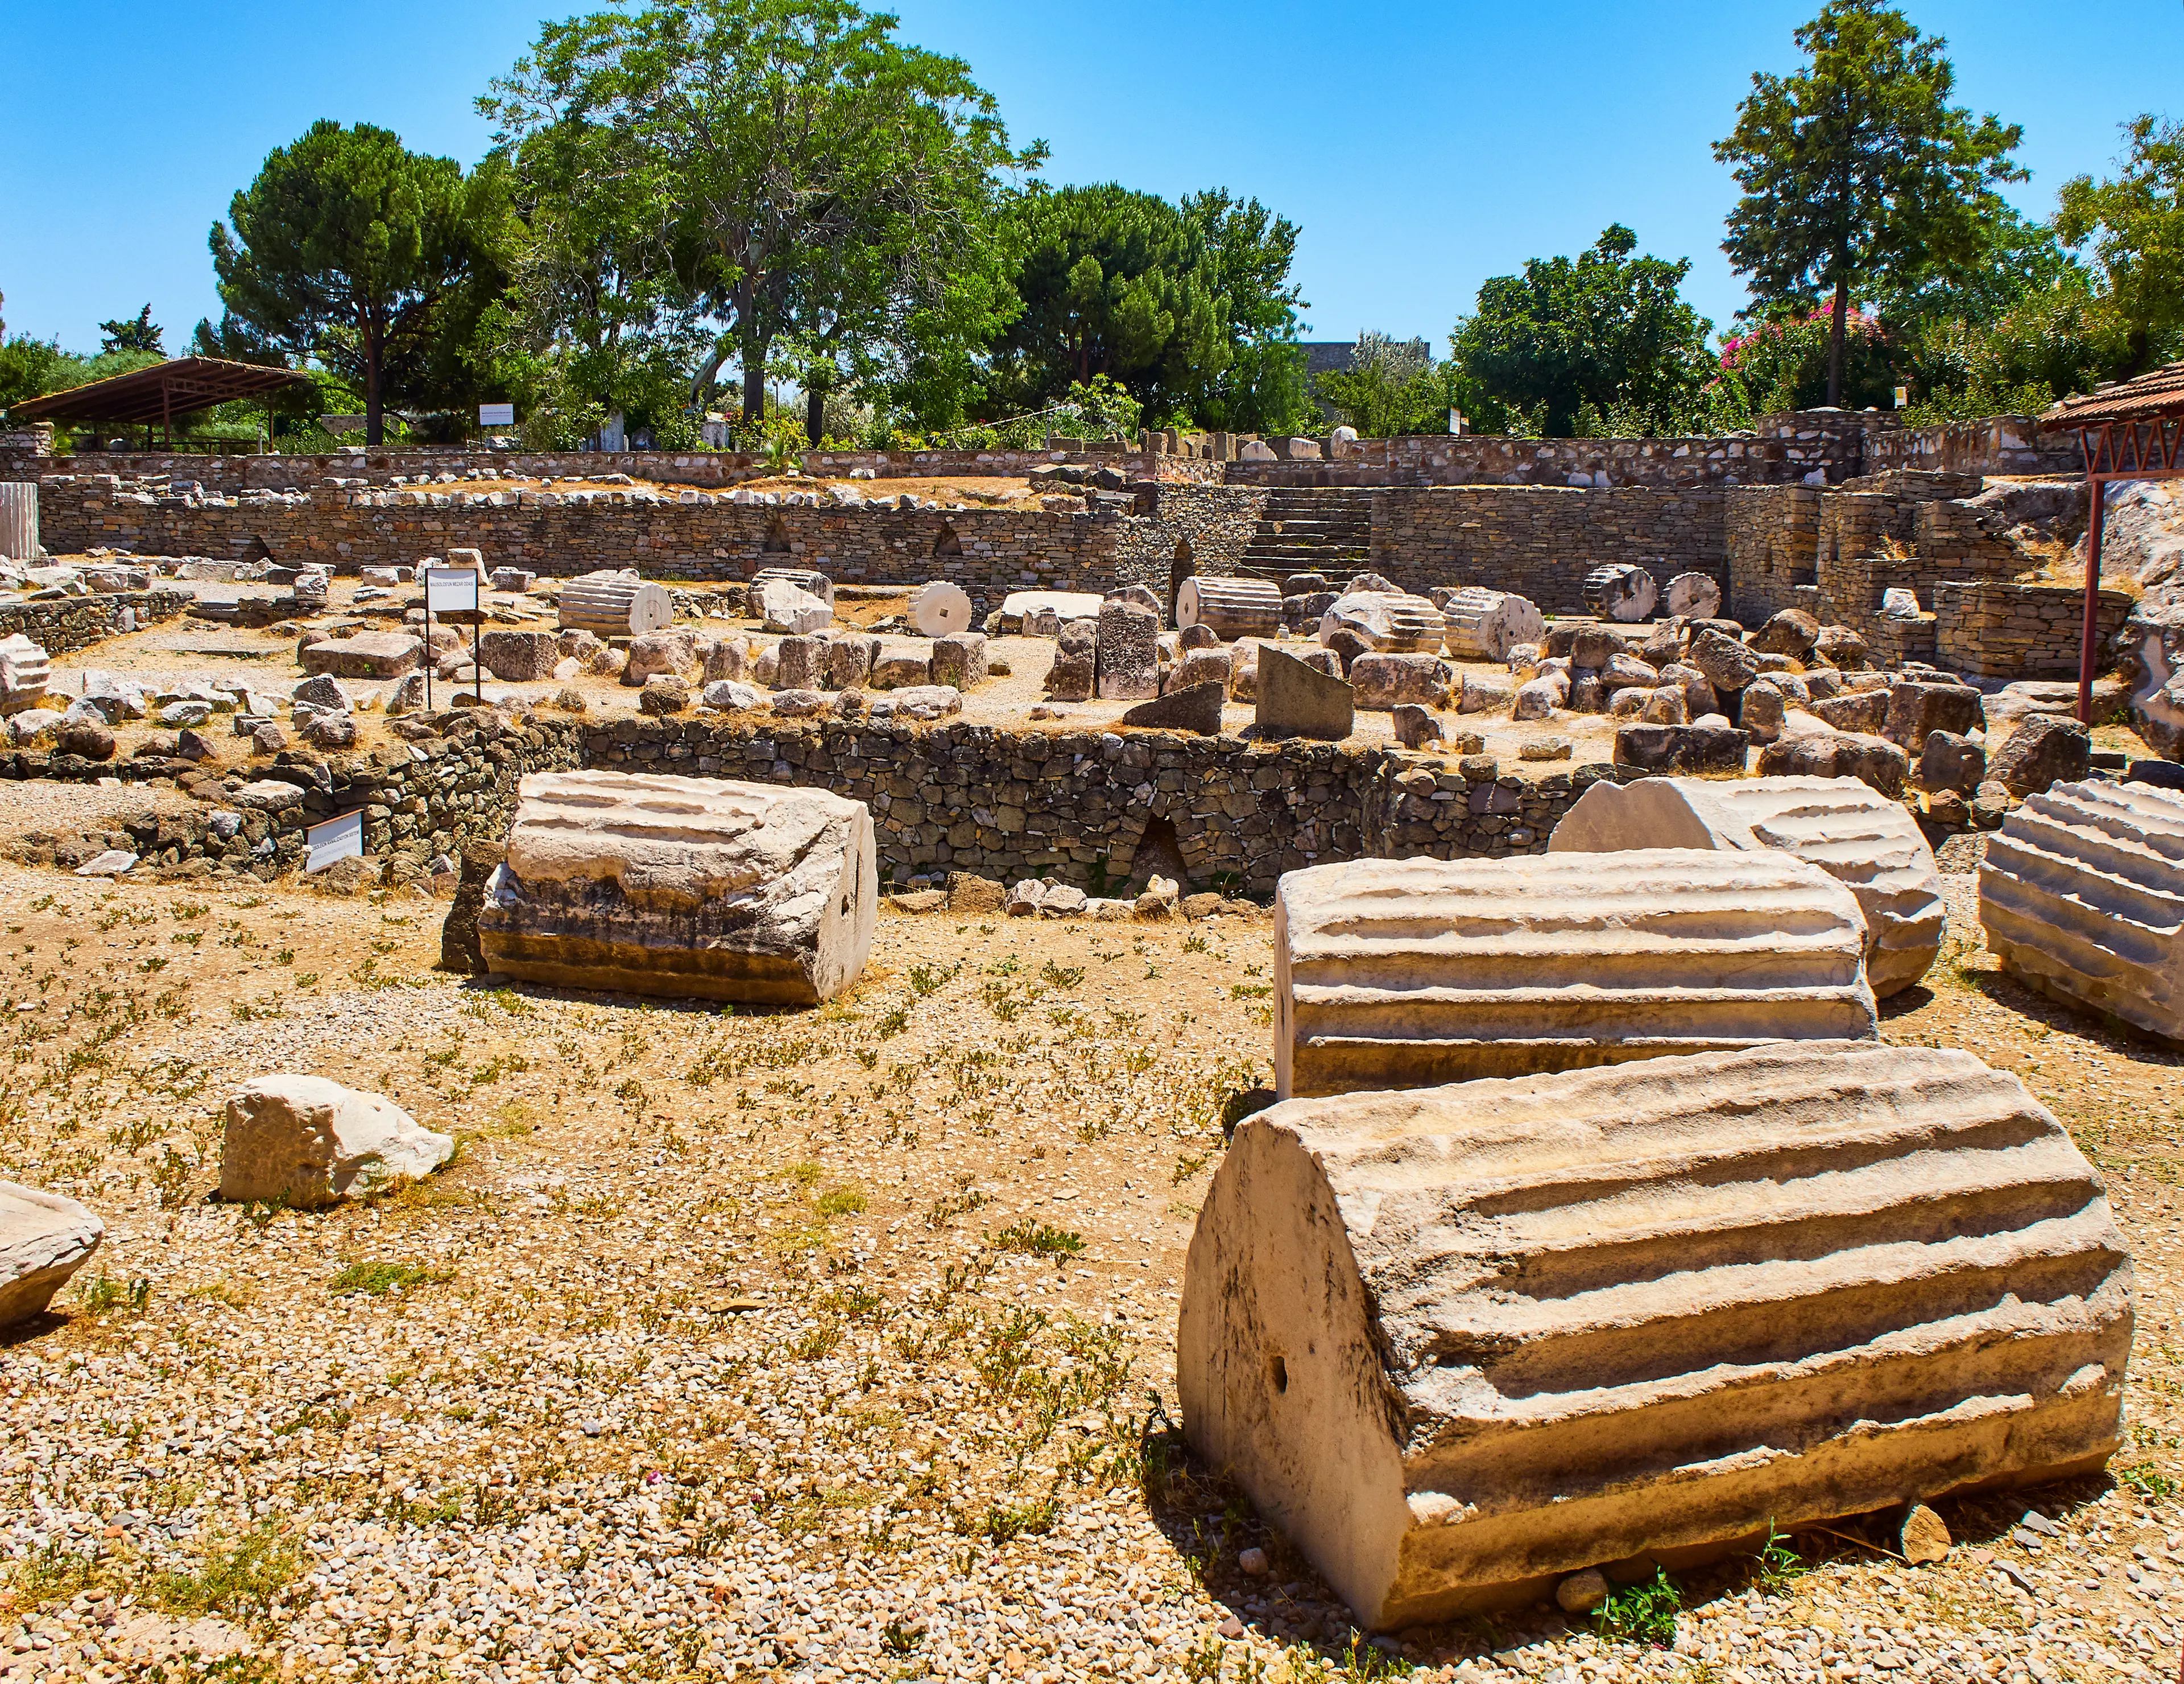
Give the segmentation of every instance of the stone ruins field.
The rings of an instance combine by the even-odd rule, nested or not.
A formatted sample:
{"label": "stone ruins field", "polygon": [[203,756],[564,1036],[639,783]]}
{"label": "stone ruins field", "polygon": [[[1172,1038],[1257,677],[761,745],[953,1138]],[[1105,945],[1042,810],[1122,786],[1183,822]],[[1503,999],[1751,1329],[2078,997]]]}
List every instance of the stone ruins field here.
{"label": "stone ruins field", "polygon": [[[1787,1538],[1771,1555],[1684,1575],[1680,1611],[1620,1598],[1611,1625],[1533,1610],[1368,1641],[1310,1570],[1184,1450],[1175,1421],[1174,1329],[1185,1245],[1230,1124],[1270,1078],[1273,930],[1264,916],[1147,925],[885,911],[864,979],[826,1007],[770,1015],[483,986],[436,970],[445,903],[411,890],[337,899],[287,886],[108,884],[1,866],[0,1176],[83,1198],[108,1219],[108,1240],[48,1314],[0,1341],[0,1678],[1323,1680],[1381,1677],[2098,1679],[2173,1674],[2184,1563],[2175,1258],[2184,1110],[2176,1059],[2025,993],[1978,945],[1972,876],[1945,874],[1952,930],[1926,982],[1882,1004],[1886,1040],[1964,1048],[2022,1077],[2104,1174],[2140,1269],[2126,1447],[2102,1479],[1939,1506],[1956,1542],[1944,1562],[1910,1569],[1856,1526]],[[389,1096],[461,1146],[428,1181],[317,1213],[213,1202],[223,1099],[244,1079],[276,1068],[320,1073]]]}

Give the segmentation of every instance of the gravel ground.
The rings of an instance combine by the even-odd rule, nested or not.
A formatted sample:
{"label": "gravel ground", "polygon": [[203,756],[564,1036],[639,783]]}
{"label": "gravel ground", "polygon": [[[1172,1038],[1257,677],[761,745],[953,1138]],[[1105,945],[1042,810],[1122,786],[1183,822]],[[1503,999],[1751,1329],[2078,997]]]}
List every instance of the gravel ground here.
{"label": "gravel ground", "polygon": [[[1303,1561],[1183,1447],[1173,1425],[1173,1335],[1183,1254],[1234,1096],[1268,1078],[1272,928],[1262,918],[1173,927],[887,916],[859,990],[819,1012],[753,1015],[465,984],[432,969],[441,906],[428,901],[106,885],[0,866],[8,1104],[0,1110],[0,1174],[82,1196],[107,1217],[109,1241],[49,1316],[0,1344],[0,1678],[1301,1680],[1373,1677],[1602,1679],[2148,1678],[2175,1671],[2184,1561],[2172,1279],[2179,1118],[2176,1061],[2025,995],[1961,943],[1888,1016],[1892,1038],[1966,1046],[2022,1073],[2105,1168],[2140,1261],[2141,1329],[2118,1478],[1939,1504],[1958,1543],[1946,1563],[1908,1570],[1858,1523],[1789,1540],[1794,1556],[1681,1575],[1679,1611],[1619,1601],[1613,1630],[1539,1609],[1368,1642]],[[212,1202],[221,1097],[238,1079],[281,1068],[319,1072],[387,1094],[464,1143],[457,1162],[427,1181],[359,1206],[310,1215]]]}

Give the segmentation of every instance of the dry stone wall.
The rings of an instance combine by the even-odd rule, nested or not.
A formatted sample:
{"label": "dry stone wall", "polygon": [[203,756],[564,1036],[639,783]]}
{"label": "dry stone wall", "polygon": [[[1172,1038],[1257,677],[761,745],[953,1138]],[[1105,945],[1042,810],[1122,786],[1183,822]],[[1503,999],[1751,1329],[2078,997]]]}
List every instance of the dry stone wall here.
{"label": "dry stone wall", "polygon": [[1754,625],[1796,603],[1795,590],[1815,583],[1823,493],[1817,487],[1731,488],[1724,493],[1724,527],[1725,587],[1722,613]]}
{"label": "dry stone wall", "polygon": [[404,566],[458,545],[480,548],[491,566],[520,565],[543,575],[569,577],[602,568],[633,567],[652,577],[745,581],[763,566],[813,567],[841,583],[918,583],[938,576],[955,580],[977,598],[1020,589],[1106,590],[1113,580],[1123,516],[1110,505],[1077,515],[1030,510],[907,510],[677,500],[624,488],[473,493],[423,488],[386,491],[325,485],[305,495],[148,496],[94,482],[45,505],[47,549],[58,555],[103,547],[142,555],[189,555],[239,560],[267,556],[287,565],[317,564],[351,572],[364,566]]}
{"label": "dry stone wall", "polygon": [[0,606],[0,638],[21,633],[53,655],[85,648],[138,625],[162,622],[180,616],[193,599],[188,593],[166,588],[143,592],[112,593]]}
{"label": "dry stone wall", "polygon": [[[1934,663],[1947,671],[1985,678],[2030,679],[2075,679],[2080,670],[2083,591],[2069,587],[2020,585],[2003,580],[1942,581],[1934,584]],[[2103,590],[2098,594],[2097,649],[2104,650],[2131,611],[2133,599],[2123,593]]]}
{"label": "dry stone wall", "polygon": [[1865,446],[1866,468],[1869,472],[1900,468],[1942,471],[1981,475],[2034,475],[2082,471],[2083,462],[2075,434],[2042,434],[2032,416],[2003,415],[1920,428],[1903,428],[1869,437]]}
{"label": "dry stone wall", "polygon": [[1630,562],[1645,566],[1663,582],[1674,574],[1698,571],[1724,583],[1727,559],[1723,537],[1725,491],[1716,485],[1672,489],[1639,488],[1582,491],[1569,488],[1477,486],[1384,488],[1364,493],[1371,505],[1370,566],[1418,595],[1436,586],[1479,585],[1522,594],[1552,613],[1587,613],[1582,590],[1587,572],[1604,563]]}
{"label": "dry stone wall", "polygon": [[1117,548],[1116,583],[1144,583],[1166,601],[1173,582],[1193,574],[1231,575],[1240,572],[1268,495],[1264,488],[1247,485],[1162,485],[1152,493],[1150,510],[1123,522]]}

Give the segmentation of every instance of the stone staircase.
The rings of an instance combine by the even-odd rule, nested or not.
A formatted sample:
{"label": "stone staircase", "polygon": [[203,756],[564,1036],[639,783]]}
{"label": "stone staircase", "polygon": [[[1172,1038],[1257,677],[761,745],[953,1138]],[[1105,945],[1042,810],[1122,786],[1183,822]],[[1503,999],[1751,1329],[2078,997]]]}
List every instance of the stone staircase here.
{"label": "stone staircase", "polygon": [[1257,527],[1242,558],[1241,572],[1278,580],[1296,572],[1316,572],[1326,575],[1331,587],[1339,587],[1350,575],[1366,569],[1370,541],[1370,503],[1357,493],[1324,488],[1275,488],[1269,490]]}

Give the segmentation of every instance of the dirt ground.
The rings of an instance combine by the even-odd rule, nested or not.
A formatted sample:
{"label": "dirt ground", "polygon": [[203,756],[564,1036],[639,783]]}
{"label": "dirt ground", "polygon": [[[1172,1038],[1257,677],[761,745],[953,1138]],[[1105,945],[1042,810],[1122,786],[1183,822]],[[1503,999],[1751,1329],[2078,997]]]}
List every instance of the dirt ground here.
{"label": "dirt ground", "polygon": [[[1306,1680],[1434,1679],[2150,1678],[2175,1673],[2184,1570],[2184,1426],[2174,1270],[2184,1122],[2177,1058],[2029,995],[1999,974],[1968,917],[1971,878],[1949,878],[1954,934],[1925,985],[1890,1004],[1889,1039],[1965,1046],[2023,1077],[2103,1169],[2138,1261],[2139,1315],[2125,1448],[2102,1479],[1941,1506],[1958,1544],[1944,1564],[1907,1569],[1859,1524],[1790,1540],[1794,1554],[1685,1575],[1672,1605],[1623,1600],[1606,1625],[1540,1610],[1368,1642],[1295,1552],[1184,1448],[1174,1425],[1173,1335],[1184,1246],[1231,1120],[1270,1071],[1272,929],[1264,917],[1163,926],[885,914],[869,973],[850,996],[815,1012],[749,1013],[464,981],[435,969],[443,904],[410,892],[355,898],[103,884],[1,865],[0,1176],[81,1197],[109,1222],[108,1241],[49,1315],[0,1343],[0,1678]],[[214,1202],[221,1101],[243,1077],[308,1070],[387,1094],[461,1147],[427,1182],[316,1214]]]}

